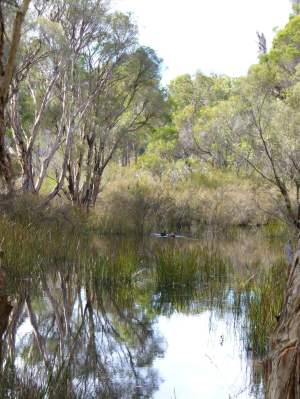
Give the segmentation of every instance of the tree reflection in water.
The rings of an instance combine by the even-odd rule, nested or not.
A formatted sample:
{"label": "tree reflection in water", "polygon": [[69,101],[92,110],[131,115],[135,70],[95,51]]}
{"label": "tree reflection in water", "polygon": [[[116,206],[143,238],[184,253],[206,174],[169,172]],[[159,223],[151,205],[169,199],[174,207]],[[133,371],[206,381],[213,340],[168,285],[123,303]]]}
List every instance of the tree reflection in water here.
{"label": "tree reflection in water", "polygon": [[[207,310],[221,318],[229,312],[236,317],[236,325],[243,328],[247,301],[243,293],[232,289],[232,269],[228,256],[224,256],[226,248],[222,248],[222,257],[218,252],[187,243],[183,244],[176,241],[162,243],[155,241],[140,243],[96,240],[97,248],[88,255],[79,252],[77,263],[73,255],[57,265],[57,257],[44,259],[44,267],[29,278],[21,273],[7,284],[6,295],[0,298],[9,306],[8,297],[9,292],[13,308],[3,312],[0,302],[1,324],[0,336],[3,355],[1,359],[0,398],[119,398],[151,398],[160,387],[160,378],[153,366],[155,359],[164,355],[166,344],[157,330],[156,324],[160,314],[169,317],[175,312],[186,314],[199,314]],[[253,387],[261,387],[261,376],[258,375]],[[231,258],[233,253],[231,246],[229,251]],[[241,253],[238,246],[236,253]]]}
{"label": "tree reflection in water", "polygon": [[99,398],[132,398],[150,397],[159,385],[158,375],[151,367],[154,358],[163,353],[163,341],[154,331],[155,317],[140,306],[134,291],[129,292],[121,289],[105,291],[95,285],[92,273],[86,274],[85,283],[80,280],[83,276],[74,272],[70,273],[58,272],[53,275],[42,275],[40,284],[33,294],[30,286],[16,299],[4,342],[5,348],[2,364],[1,398],[10,397],[24,397]]}

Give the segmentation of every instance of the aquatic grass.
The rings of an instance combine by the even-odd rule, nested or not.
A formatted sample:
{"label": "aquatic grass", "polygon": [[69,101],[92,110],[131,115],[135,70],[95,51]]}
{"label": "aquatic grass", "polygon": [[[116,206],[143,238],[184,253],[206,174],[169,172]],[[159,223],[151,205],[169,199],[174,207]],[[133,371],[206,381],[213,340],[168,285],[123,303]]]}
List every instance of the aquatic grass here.
{"label": "aquatic grass", "polygon": [[227,282],[229,270],[229,265],[226,259],[224,259],[216,252],[204,247],[196,248],[177,248],[165,247],[159,249],[155,252],[153,270],[153,279],[154,289],[153,306],[159,311],[170,313],[173,308],[183,311],[187,311],[195,313],[204,309],[218,302],[223,308],[228,289]]}
{"label": "aquatic grass", "polygon": [[170,287],[178,286],[191,287],[197,282],[198,276],[198,257],[195,251],[183,249],[184,250],[166,248],[162,248],[157,251],[154,260],[154,277],[158,285],[165,287],[172,286]]}
{"label": "aquatic grass", "polygon": [[204,247],[196,248],[175,248],[166,247],[157,249],[154,259],[154,276],[157,283],[164,286],[175,286],[179,285],[188,287],[195,284],[207,283],[209,281],[220,281],[224,282],[224,276],[226,276],[228,269],[228,261],[221,256],[218,252]]}
{"label": "aquatic grass", "polygon": [[137,251],[131,247],[120,247],[111,253],[99,252],[88,258],[85,265],[93,273],[93,277],[99,285],[111,288],[121,285],[129,285],[133,284],[135,274],[137,273],[140,268],[141,263]]}
{"label": "aquatic grass", "polygon": [[273,240],[275,239],[279,242],[286,241],[293,235],[294,231],[291,231],[288,225],[280,220],[274,220],[276,219],[272,220],[269,220],[267,224],[266,224],[262,227],[262,231],[265,237]]}
{"label": "aquatic grass", "polygon": [[283,259],[281,259],[268,269],[270,270],[262,270],[260,274],[249,284],[246,303],[247,333],[247,341],[255,356],[263,357],[266,353],[268,348],[268,338],[275,327],[282,308],[287,276],[287,266]]}
{"label": "aquatic grass", "polygon": [[[186,314],[198,314],[209,309],[221,318],[236,305],[235,298],[240,298],[240,311],[236,325],[245,329],[245,345],[252,348],[255,354],[264,353],[269,333],[280,305],[279,300],[274,304],[274,296],[281,291],[281,283],[286,267],[281,260],[272,266],[266,268],[265,260],[257,262],[263,256],[253,257],[253,251],[260,239],[251,246],[246,246],[245,251],[241,251],[241,238],[235,246],[226,247],[225,241],[217,243],[216,238],[200,240],[150,238],[141,242],[116,238],[112,241],[71,231],[61,230],[55,226],[43,228],[35,224],[28,225],[0,216],[0,234],[4,236],[5,257],[9,274],[13,278],[17,279],[27,274],[33,277],[27,284],[34,305],[34,295],[41,296],[44,292],[39,276],[49,276],[49,286],[59,302],[62,297],[60,293],[61,275],[65,278],[66,285],[82,297],[83,302],[93,303],[94,310],[104,315],[106,322],[118,329],[117,339],[121,344],[125,342],[134,348],[148,325],[148,320],[154,321],[159,314],[169,316],[175,312],[182,312]],[[49,381],[49,387],[54,387],[53,391],[49,389],[46,394],[50,397],[67,397],[69,393],[65,389],[69,373],[64,363],[60,373],[55,372]],[[246,262],[241,268],[231,266],[229,259],[233,252],[237,252],[242,256],[237,259]],[[29,368],[42,359],[35,357],[30,364],[29,353],[24,353]],[[103,318],[96,319],[87,312],[87,320],[91,323],[103,323]],[[47,337],[47,349],[54,353],[51,338]],[[38,386],[35,392],[37,398],[45,393]],[[251,261],[244,259],[244,254],[251,252]],[[34,310],[39,314],[44,311],[35,306]],[[26,392],[26,380],[22,389]],[[17,388],[18,382],[11,382]],[[249,236],[247,232],[246,236],[248,244]],[[25,283],[21,281],[19,288]],[[265,249],[269,252],[269,245]],[[80,394],[78,385],[78,398]]]}
{"label": "aquatic grass", "polygon": [[25,224],[13,220],[5,215],[0,215],[0,239],[1,247],[4,252],[2,263],[2,267],[5,272],[6,282],[5,287],[26,287],[25,282],[32,278],[38,282],[39,276],[46,271],[53,270],[59,267],[61,269],[64,265],[68,268],[75,264],[79,261],[79,257],[83,257],[85,253],[86,243],[86,237],[82,234],[47,225]]}
{"label": "aquatic grass", "polygon": [[98,283],[102,285],[111,286],[131,283],[134,275],[139,269],[141,265],[136,248],[119,245],[110,251],[104,250],[94,245],[94,236],[93,232],[75,230],[68,224],[64,230],[61,226],[44,223],[24,223],[24,219],[20,221],[12,219],[11,215],[0,214],[0,240],[4,253],[2,265],[5,270],[6,280],[6,286],[13,286],[17,290],[20,285],[26,286],[25,281],[32,278],[38,282],[39,277],[50,270],[71,270],[76,266],[78,270],[83,269],[94,269]]}

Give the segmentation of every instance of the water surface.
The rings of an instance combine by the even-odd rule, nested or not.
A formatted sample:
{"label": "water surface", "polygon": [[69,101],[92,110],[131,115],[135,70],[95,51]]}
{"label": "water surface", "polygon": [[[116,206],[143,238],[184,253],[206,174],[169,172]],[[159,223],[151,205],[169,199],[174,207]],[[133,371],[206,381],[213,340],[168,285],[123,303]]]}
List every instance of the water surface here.
{"label": "water surface", "polygon": [[45,258],[38,276],[9,276],[2,300],[8,299],[13,307],[9,316],[9,325],[3,337],[1,365],[1,397],[36,398],[153,398],[157,399],[178,398],[188,399],[263,398],[262,367],[250,340],[247,303],[252,294],[245,283],[261,268],[270,268],[280,257],[280,246],[256,232],[243,231],[228,238],[217,239],[205,236],[203,240],[181,239],[162,240],[156,237],[147,237],[143,241],[93,238],[88,256],[78,253],[78,260],[58,259],[49,269]]}

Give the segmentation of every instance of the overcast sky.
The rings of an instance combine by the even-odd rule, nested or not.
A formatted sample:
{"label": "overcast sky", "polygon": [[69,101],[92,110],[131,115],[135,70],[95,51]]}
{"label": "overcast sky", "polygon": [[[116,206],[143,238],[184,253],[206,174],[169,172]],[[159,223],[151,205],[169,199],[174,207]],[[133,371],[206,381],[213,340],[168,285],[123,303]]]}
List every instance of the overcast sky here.
{"label": "overcast sky", "polygon": [[238,76],[246,74],[249,66],[257,61],[257,44],[256,31],[263,32],[266,36],[270,47],[274,35],[273,28],[282,27],[287,23],[291,9],[290,0],[113,0],[117,8],[126,12],[132,12],[139,27],[141,44],[152,47],[164,61],[163,74],[164,83],[183,73],[194,73],[197,69],[207,74],[211,73],[226,74],[232,76]]}

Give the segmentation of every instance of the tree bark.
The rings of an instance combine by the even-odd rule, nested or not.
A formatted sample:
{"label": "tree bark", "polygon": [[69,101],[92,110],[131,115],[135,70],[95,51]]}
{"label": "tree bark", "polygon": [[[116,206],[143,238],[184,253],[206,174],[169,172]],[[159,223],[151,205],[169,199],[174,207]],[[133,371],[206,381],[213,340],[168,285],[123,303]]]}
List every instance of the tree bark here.
{"label": "tree bark", "polygon": [[7,151],[6,152],[5,141],[6,128],[5,117],[5,105],[2,98],[0,93],[0,176],[4,178],[6,184],[9,192],[13,192],[13,185],[12,166],[10,157]]}
{"label": "tree bark", "polygon": [[265,362],[265,369],[267,384],[268,382],[266,399],[291,399],[300,398],[300,241],[299,239],[297,251],[295,255],[289,276],[288,281],[283,309],[276,328],[270,339],[270,349],[269,354]]}

